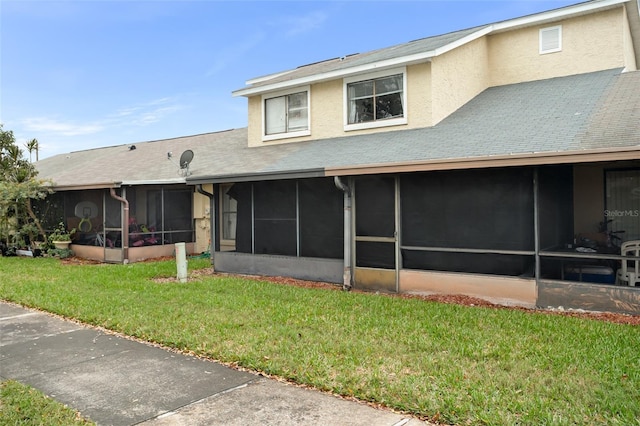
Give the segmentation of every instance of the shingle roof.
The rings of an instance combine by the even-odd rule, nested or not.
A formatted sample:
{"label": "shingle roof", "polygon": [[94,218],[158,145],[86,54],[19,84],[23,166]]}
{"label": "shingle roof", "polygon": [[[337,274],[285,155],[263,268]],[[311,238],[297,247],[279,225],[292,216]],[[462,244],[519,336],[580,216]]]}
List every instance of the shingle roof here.
{"label": "shingle roof", "polygon": [[510,155],[534,156],[541,153],[557,153],[599,149],[610,150],[628,147],[637,148],[640,158],[640,71],[624,73],[618,69],[491,88],[487,89],[437,125],[429,128],[391,131],[296,143],[290,143],[251,148],[247,147],[247,130],[243,129],[151,142],[137,143],[134,151],[125,145],[75,152],[49,158],[36,163],[41,177],[53,179],[58,186],[89,185],[110,182],[165,181],[184,181],[175,163],[167,160],[167,152],[172,151],[176,159],[183,150],[191,149],[195,155],[190,167],[192,183],[213,180],[263,179],[280,174],[309,173],[320,174],[327,168],[410,162],[481,158]]}

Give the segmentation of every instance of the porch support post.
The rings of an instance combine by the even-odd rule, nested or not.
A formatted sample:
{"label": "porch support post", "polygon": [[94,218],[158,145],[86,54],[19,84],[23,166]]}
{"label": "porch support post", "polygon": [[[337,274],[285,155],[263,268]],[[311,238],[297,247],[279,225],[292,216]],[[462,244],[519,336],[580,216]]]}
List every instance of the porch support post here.
{"label": "porch support post", "polygon": [[349,291],[352,287],[351,242],[352,232],[351,227],[352,219],[351,221],[352,209],[352,197],[350,188],[347,184],[343,182],[339,176],[334,176],[334,182],[337,188],[343,191],[344,195],[343,203],[344,207],[344,226],[343,224],[344,232],[344,254],[343,289]]}
{"label": "porch support post", "polygon": [[539,213],[539,183],[538,168],[536,167],[533,172],[534,212],[534,239],[535,261],[535,271],[536,289],[539,285],[539,282],[541,273],[540,256],[540,245],[539,236],[540,232]]}
{"label": "porch support post", "polygon": [[123,215],[121,227],[122,237],[123,261],[124,265],[129,263],[128,248],[129,250],[129,203],[127,199],[123,197],[118,196],[115,191],[115,188],[110,188],[110,193],[111,197],[121,202],[123,206]]}
{"label": "porch support post", "polygon": [[209,201],[210,223],[210,260],[212,267],[214,264],[214,253],[216,245],[216,232],[215,228],[217,216],[215,206],[215,197],[213,193],[208,192],[203,189],[202,184],[196,184],[196,191],[204,196],[208,197]]}

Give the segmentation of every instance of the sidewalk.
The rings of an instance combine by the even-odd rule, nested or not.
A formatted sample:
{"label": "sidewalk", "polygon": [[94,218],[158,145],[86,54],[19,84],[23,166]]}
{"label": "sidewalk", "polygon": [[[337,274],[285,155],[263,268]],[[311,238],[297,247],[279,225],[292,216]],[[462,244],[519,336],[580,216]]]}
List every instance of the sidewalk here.
{"label": "sidewalk", "polygon": [[247,372],[238,371],[213,362],[177,353],[110,334],[47,314],[0,302],[0,380],[13,379],[38,389],[55,399],[75,409],[99,425],[298,425],[344,425],[417,426],[426,424],[416,419],[270,379]]}

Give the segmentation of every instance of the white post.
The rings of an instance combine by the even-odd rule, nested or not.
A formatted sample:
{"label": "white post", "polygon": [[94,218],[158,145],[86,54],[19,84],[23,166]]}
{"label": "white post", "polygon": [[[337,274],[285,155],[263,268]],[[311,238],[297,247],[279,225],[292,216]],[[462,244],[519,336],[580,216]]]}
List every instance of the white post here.
{"label": "white post", "polygon": [[187,270],[186,249],[186,245],[183,241],[179,243],[175,243],[175,247],[177,270],[177,279],[183,283],[187,281]]}

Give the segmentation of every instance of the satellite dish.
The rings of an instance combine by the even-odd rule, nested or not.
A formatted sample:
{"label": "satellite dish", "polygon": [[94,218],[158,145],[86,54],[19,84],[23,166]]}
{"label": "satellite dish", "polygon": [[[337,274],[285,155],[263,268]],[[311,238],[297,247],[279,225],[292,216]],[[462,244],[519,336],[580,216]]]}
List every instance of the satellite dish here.
{"label": "satellite dish", "polygon": [[180,158],[180,168],[183,169],[187,168],[192,160],[193,160],[194,154],[192,150],[187,150],[182,153],[182,154]]}
{"label": "satellite dish", "polygon": [[179,162],[180,168],[184,170],[185,168],[186,170],[186,174],[188,177],[189,173],[189,165],[192,160],[193,160],[194,154],[192,150],[185,150],[181,155]]}

